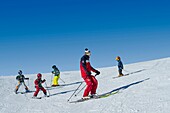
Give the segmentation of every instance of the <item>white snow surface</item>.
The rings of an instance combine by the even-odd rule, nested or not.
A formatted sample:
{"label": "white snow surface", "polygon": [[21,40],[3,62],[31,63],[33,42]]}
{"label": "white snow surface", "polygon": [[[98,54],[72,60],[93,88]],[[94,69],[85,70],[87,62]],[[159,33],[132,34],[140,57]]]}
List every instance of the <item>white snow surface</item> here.
{"label": "white snow surface", "polygon": [[[103,94],[111,92],[120,89],[119,93],[103,98],[98,99],[94,99],[79,103],[72,103],[66,102],[79,85],[83,79],[81,78],[80,71],[61,72],[61,77],[66,83],[64,84],[60,79],[59,82],[60,84],[65,86],[49,89],[51,96],[47,98],[37,99],[32,99],[33,94],[34,92],[23,94],[15,94],[14,91],[17,82],[15,78],[17,76],[0,76],[0,113],[170,113],[170,58],[160,59],[151,61],[143,62],[132,64],[124,65],[126,71],[123,71],[123,73],[134,73],[127,76],[122,77],[114,79],[112,78],[118,75],[117,66],[104,68],[97,68],[102,73],[96,77],[99,83],[97,91],[98,94]],[[25,81],[31,91],[35,91],[34,85],[34,81],[36,78],[36,74],[26,75],[24,76],[30,78],[29,82]],[[48,74],[43,74],[43,78],[46,79],[47,85],[50,85],[51,77],[51,73],[46,73]],[[73,96],[70,101],[80,99],[83,94],[82,90],[77,97]],[[21,86],[18,92],[22,92],[25,90],[23,86]],[[44,96],[41,90],[37,96]],[[83,83],[79,90],[86,84]],[[42,85],[45,87],[45,84]]]}

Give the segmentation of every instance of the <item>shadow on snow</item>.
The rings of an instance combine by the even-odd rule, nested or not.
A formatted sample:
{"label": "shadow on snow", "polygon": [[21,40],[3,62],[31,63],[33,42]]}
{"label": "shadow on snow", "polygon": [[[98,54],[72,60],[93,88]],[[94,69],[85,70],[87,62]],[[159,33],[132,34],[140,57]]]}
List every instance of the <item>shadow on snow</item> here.
{"label": "shadow on snow", "polygon": [[75,91],[76,90],[67,90],[69,91],[65,91],[52,94],[49,96],[54,96],[64,94]]}
{"label": "shadow on snow", "polygon": [[[151,78],[149,78],[135,82],[132,83],[121,87],[113,90],[109,92],[99,95],[101,96],[105,96],[107,97],[113,94],[115,93],[113,92],[121,91],[126,89],[130,87],[138,84],[150,79]],[[106,95],[107,95],[108,96],[106,96]]]}
{"label": "shadow on snow", "polygon": [[[120,77],[129,76],[129,75],[139,73],[145,71],[147,69],[142,69],[137,71],[131,72],[125,71],[129,73],[122,75],[124,76],[120,76]],[[112,77],[115,78],[119,78],[117,75],[116,77]]]}
{"label": "shadow on snow", "polygon": [[[61,85],[56,87],[51,88],[53,89],[47,89],[50,90],[57,88],[55,89],[60,88],[61,88],[65,86],[68,86],[82,83],[82,80],[81,82],[77,82],[66,84]],[[76,90],[67,90],[69,91],[65,91],[52,94],[49,96],[61,95],[59,94],[64,94],[75,91]]]}
{"label": "shadow on snow", "polygon": [[147,69],[142,69],[137,71],[131,72],[130,72],[124,75],[136,74],[134,73],[139,73],[146,70]]}
{"label": "shadow on snow", "polygon": [[60,86],[68,86],[78,84],[82,82],[81,80],[81,82],[76,82],[67,84],[63,84]]}
{"label": "shadow on snow", "polygon": [[62,88],[65,86],[67,86],[79,84],[83,82],[73,82],[75,83],[63,84],[59,86],[53,87],[46,87],[46,89],[50,90]]}

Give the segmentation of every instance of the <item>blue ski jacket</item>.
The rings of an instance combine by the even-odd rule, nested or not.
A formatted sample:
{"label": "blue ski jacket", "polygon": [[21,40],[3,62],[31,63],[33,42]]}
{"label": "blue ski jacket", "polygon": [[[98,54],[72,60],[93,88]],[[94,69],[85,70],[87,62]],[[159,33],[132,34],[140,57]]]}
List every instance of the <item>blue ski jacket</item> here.
{"label": "blue ski jacket", "polygon": [[123,64],[121,60],[118,60],[118,69],[121,70],[123,69]]}

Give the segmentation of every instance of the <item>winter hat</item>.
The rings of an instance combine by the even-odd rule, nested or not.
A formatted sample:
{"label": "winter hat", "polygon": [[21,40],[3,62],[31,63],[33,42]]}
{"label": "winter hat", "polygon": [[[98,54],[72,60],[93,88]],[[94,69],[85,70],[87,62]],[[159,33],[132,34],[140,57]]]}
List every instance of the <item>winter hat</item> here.
{"label": "winter hat", "polygon": [[56,65],[53,65],[52,67],[53,69],[56,68]]}
{"label": "winter hat", "polygon": [[90,53],[91,53],[89,49],[86,48],[85,51],[85,55],[90,55]]}
{"label": "winter hat", "polygon": [[20,74],[21,76],[22,73],[21,69],[20,71],[19,69],[18,74]]}
{"label": "winter hat", "polygon": [[41,78],[42,76],[41,72],[40,74],[39,72],[37,75],[37,78]]}
{"label": "winter hat", "polygon": [[117,61],[122,59],[119,57],[121,56],[117,56],[115,60],[117,60]]}

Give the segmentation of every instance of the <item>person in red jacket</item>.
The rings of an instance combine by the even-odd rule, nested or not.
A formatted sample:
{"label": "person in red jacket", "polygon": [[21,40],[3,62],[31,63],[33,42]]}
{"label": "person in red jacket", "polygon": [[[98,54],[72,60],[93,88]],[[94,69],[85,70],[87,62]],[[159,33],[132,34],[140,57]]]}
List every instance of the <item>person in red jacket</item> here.
{"label": "person in red jacket", "polygon": [[33,97],[37,97],[38,94],[41,89],[46,97],[47,96],[47,92],[46,91],[42,85],[42,83],[43,83],[47,80],[43,79],[45,80],[40,79],[42,78],[42,74],[38,73],[37,75],[37,79],[34,81],[36,90]]}
{"label": "person in red jacket", "polygon": [[92,75],[91,72],[92,71],[96,73],[97,76],[98,74],[99,76],[100,72],[92,67],[89,60],[90,58],[91,53],[86,47],[85,51],[85,55],[81,57],[80,63],[80,67],[81,75],[84,80],[85,81],[87,86],[85,90],[83,95],[83,99],[89,98],[89,92],[90,94],[91,92],[91,96],[90,97],[94,97],[96,93],[97,85],[98,87],[98,82],[96,78],[94,78],[96,77]]}

